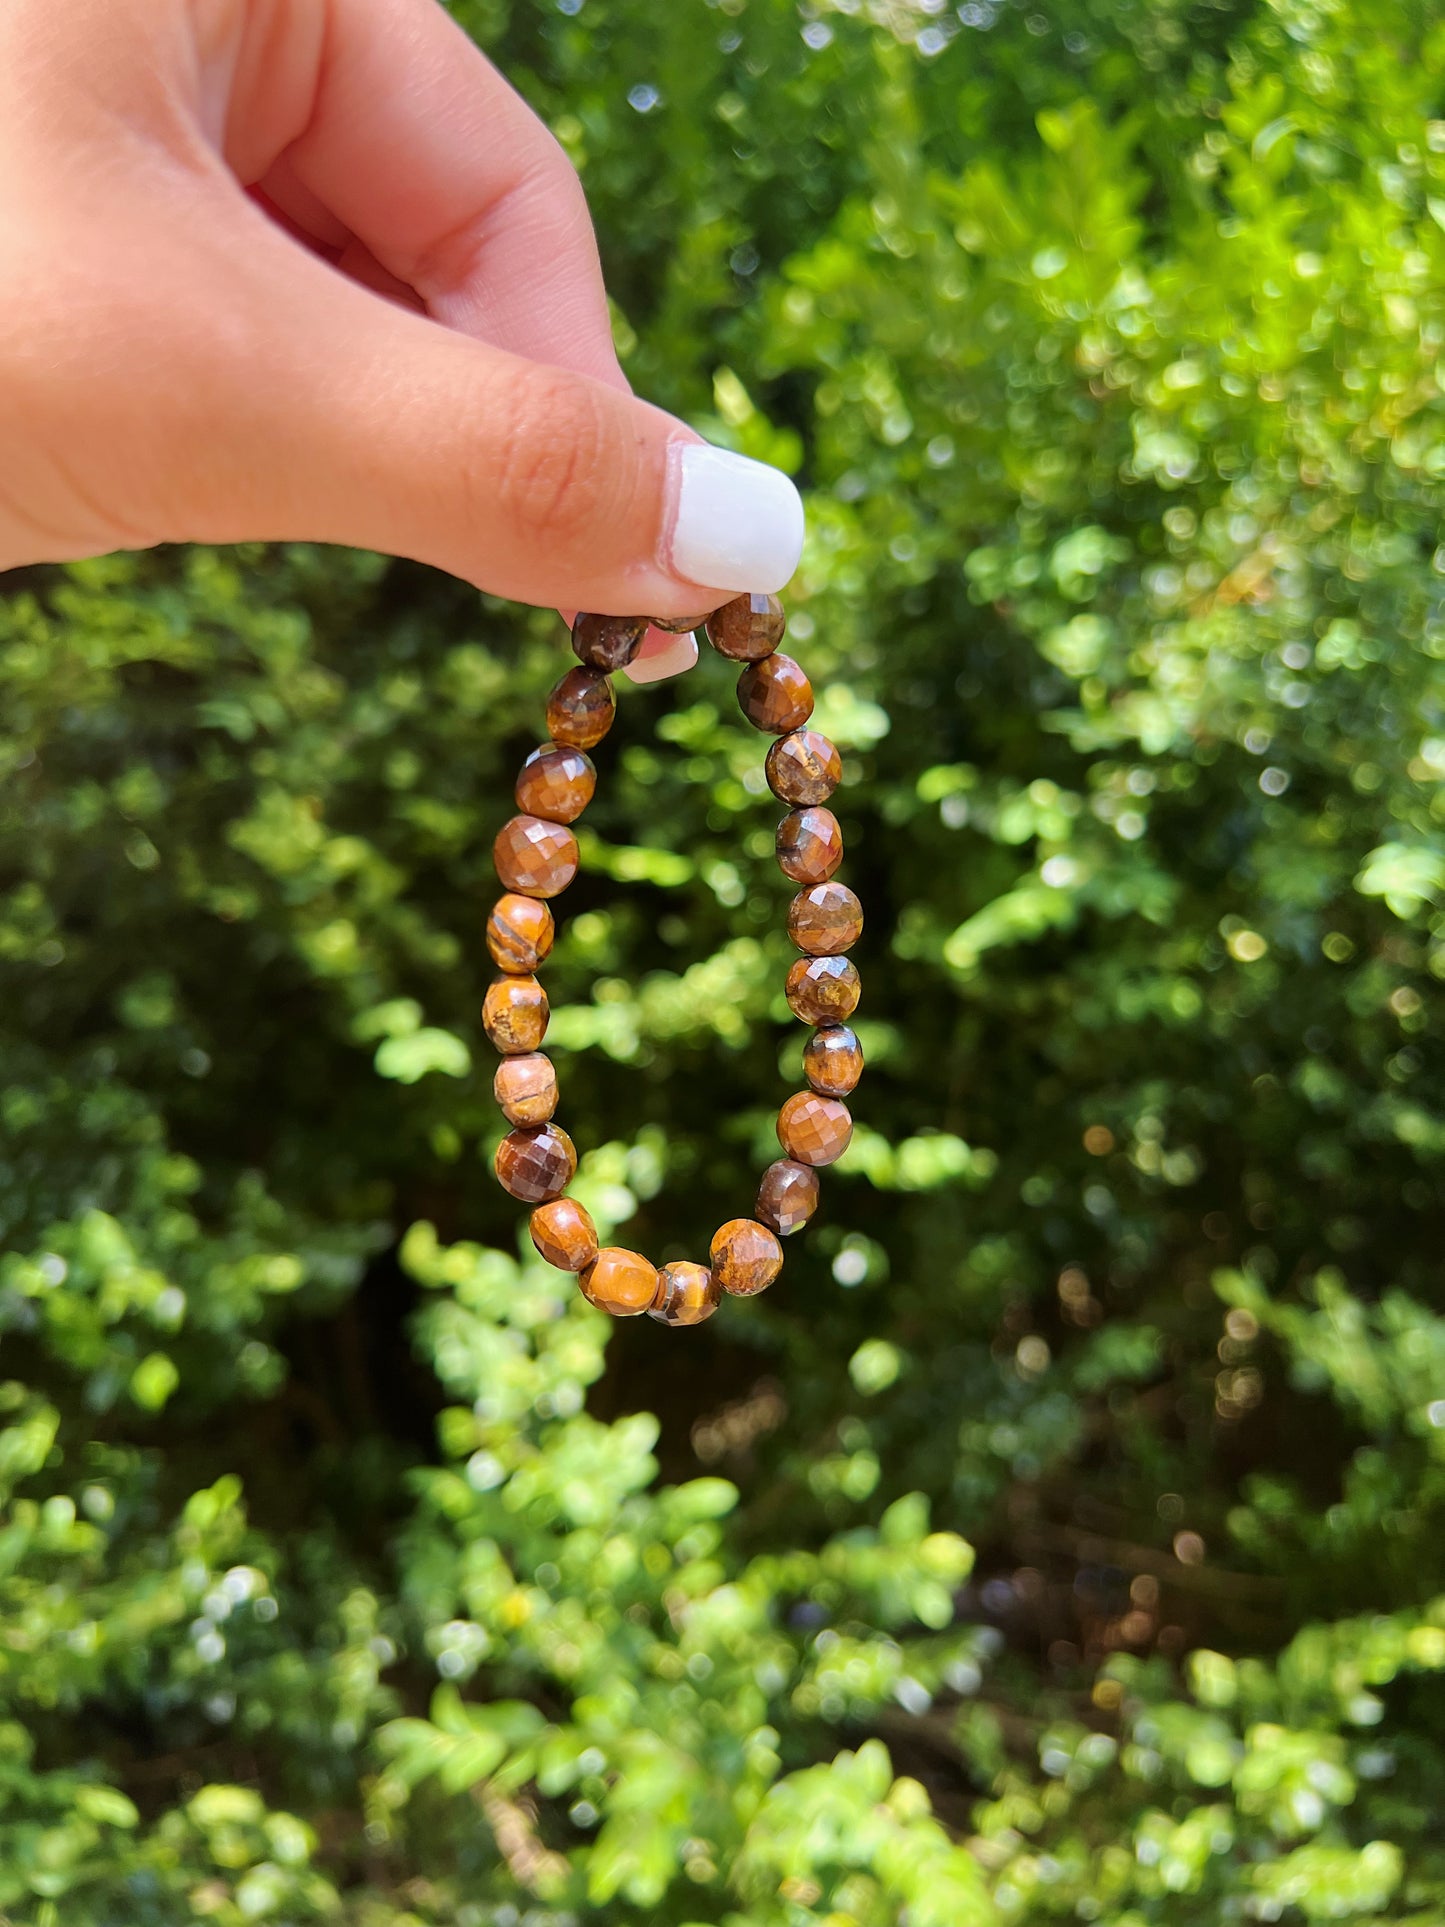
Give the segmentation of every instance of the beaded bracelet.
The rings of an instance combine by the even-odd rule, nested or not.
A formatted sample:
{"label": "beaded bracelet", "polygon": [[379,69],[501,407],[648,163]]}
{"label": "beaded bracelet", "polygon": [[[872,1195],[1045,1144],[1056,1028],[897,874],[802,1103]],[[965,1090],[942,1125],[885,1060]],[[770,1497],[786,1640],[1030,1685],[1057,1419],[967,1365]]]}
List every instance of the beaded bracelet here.
{"label": "beaded bracelet", "polygon": [[679,1261],[656,1268],[637,1252],[599,1245],[594,1223],[582,1205],[562,1195],[577,1169],[572,1139],[552,1120],[559,1092],[554,1067],[540,1049],[549,1020],[548,999],[534,972],[552,949],[556,929],[547,901],[565,889],[578,871],[578,845],[570,827],[593,797],[597,774],[588,753],[610,729],[616,709],[610,676],[633,659],[650,619],[578,615],[571,642],[582,666],[565,674],[548,696],[548,742],[528,755],[514,789],[518,811],[494,839],[494,864],[505,891],[487,921],[487,948],[501,973],[486,992],[482,1020],[487,1035],[502,1056],[493,1091],[512,1129],[496,1150],[496,1176],[512,1197],[535,1206],[529,1223],[534,1246],[551,1265],[578,1274],[581,1291],[593,1304],[614,1315],[649,1314],[669,1326],[697,1325],[712,1314],[724,1293],[747,1297],[766,1289],[782,1269],[781,1238],[802,1229],[818,1206],[818,1168],[834,1162],[848,1146],[853,1123],[844,1098],[859,1082],[864,1058],[848,1022],[860,999],[859,975],[845,955],[862,932],[862,907],[853,891],[833,879],[844,852],[838,821],[825,804],[842,776],[838,750],[808,723],[814,706],[811,685],[796,661],[778,651],[786,620],[775,595],[741,595],[708,615],[651,624],[678,634],[703,626],[719,654],[743,663],[737,695],[745,717],[775,739],[766,756],[767,784],[789,810],[777,829],[776,854],[786,877],[802,886],[788,909],[788,933],[801,954],[788,973],[785,996],[794,1014],[815,1027],[803,1057],[808,1090],[790,1095],[780,1110],[776,1131],[785,1154],[764,1173],[752,1218],[732,1218],[712,1237],[709,1266]]}

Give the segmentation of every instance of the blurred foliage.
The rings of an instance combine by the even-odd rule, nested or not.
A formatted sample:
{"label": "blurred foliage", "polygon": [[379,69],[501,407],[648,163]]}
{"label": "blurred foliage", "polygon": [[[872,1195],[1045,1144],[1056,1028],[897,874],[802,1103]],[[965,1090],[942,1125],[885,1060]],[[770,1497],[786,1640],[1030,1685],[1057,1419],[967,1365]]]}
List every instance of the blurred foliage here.
{"label": "blurred foliage", "polygon": [[[812,521],[791,620],[848,763],[849,872],[868,902],[860,1133],[776,1289],[691,1334],[605,1321],[533,1258],[485,1166],[498,1133],[478,1031],[490,838],[564,652],[554,617],[491,604],[414,567],[302,548],[124,558],[10,578],[1,607],[0,1258],[0,1912],[18,1926],[539,1927],[626,1919],[692,1927],[1007,1927],[1010,1922],[1445,1921],[1445,1134],[1439,984],[1445,973],[1445,120],[1445,24],[1424,0],[715,0],[458,0],[457,12],[547,116],[586,175],[633,381],[710,435],[798,472]],[[697,1255],[723,1200],[744,1209],[801,1041],[778,995],[786,954],[758,752],[714,660],[671,695],[626,691],[550,978],[581,1196],[655,1255]]]}

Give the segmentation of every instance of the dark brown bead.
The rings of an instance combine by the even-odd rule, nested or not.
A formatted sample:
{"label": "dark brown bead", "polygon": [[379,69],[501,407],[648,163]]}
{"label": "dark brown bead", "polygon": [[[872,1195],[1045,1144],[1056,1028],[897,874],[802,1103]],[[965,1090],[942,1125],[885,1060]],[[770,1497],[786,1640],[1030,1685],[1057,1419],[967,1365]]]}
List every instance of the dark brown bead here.
{"label": "dark brown bead", "polygon": [[813,1092],[832,1097],[846,1096],[857,1086],[864,1067],[863,1053],[855,1032],[845,1025],[818,1029],[805,1047],[803,1065],[806,1079]]}
{"label": "dark brown bead", "polygon": [[494,1096],[511,1124],[521,1126],[531,1126],[546,1122],[554,1113],[559,1095],[554,1066],[546,1056],[536,1051],[525,1054],[505,1057],[494,1075]]}
{"label": "dark brown bead", "polygon": [[558,1125],[549,1122],[536,1127],[514,1129],[503,1139],[496,1152],[495,1168],[498,1179],[510,1195],[525,1203],[535,1204],[555,1198],[563,1191],[575,1173],[577,1160],[574,1144]]}
{"label": "dark brown bead", "polygon": [[776,652],[785,632],[786,620],[781,603],[775,595],[743,594],[711,614],[706,624],[709,641],[721,655],[739,661],[757,661]]}
{"label": "dark brown bead", "polygon": [[495,979],[486,992],[482,1012],[483,1029],[494,1047],[505,1056],[536,1052],[545,1036],[549,1019],[549,1005],[545,991],[536,977],[511,975]]}
{"label": "dark brown bead", "polygon": [[649,1309],[657,1294],[658,1272],[645,1257],[623,1248],[605,1247],[580,1274],[579,1286],[590,1302],[615,1316],[637,1315]]}
{"label": "dark brown bead", "polygon": [[499,968],[509,973],[524,974],[534,971],[552,950],[555,934],[554,917],[544,901],[510,893],[500,898],[491,912],[486,929],[486,941],[490,955]]}
{"label": "dark brown bead", "polygon": [[566,888],[576,874],[579,858],[577,842],[569,828],[531,815],[514,815],[494,839],[493,854],[496,871],[507,890],[545,899],[554,896]]}
{"label": "dark brown bead", "polygon": [[771,746],[766,756],[765,767],[768,784],[779,799],[793,806],[818,805],[829,799],[841,779],[842,770],[839,752],[829,739],[817,730],[805,728],[783,737]]}
{"label": "dark brown bead", "polygon": [[721,1289],[733,1295],[750,1296],[763,1291],[775,1280],[782,1266],[783,1254],[773,1231],[750,1219],[736,1218],[725,1223],[713,1237],[710,1252],[712,1271]]}
{"label": "dark brown bead", "polygon": [[795,810],[782,820],[776,833],[776,851],[779,864],[785,875],[798,883],[811,884],[824,882],[833,876],[843,857],[843,841],[839,824],[831,811],[823,807],[813,806]]}
{"label": "dark brown bead", "polygon": [[809,1092],[795,1094],[786,1100],[779,1113],[777,1131],[780,1143],[791,1159],[812,1166],[826,1166],[836,1161],[846,1149],[852,1134],[852,1120],[847,1106],[838,1100]]}
{"label": "dark brown bead", "polygon": [[720,1300],[720,1286],[708,1268],[691,1262],[677,1262],[665,1266],[659,1271],[656,1293],[648,1311],[654,1319],[673,1327],[698,1325],[712,1315]]}
{"label": "dark brown bead", "polygon": [[598,1255],[599,1246],[594,1222],[584,1207],[569,1198],[559,1198],[534,1210],[530,1220],[530,1232],[534,1245],[544,1260],[556,1268],[570,1272],[582,1272]]}
{"label": "dark brown bead", "polygon": [[583,666],[566,673],[554,687],[548,698],[546,720],[548,733],[555,742],[586,750],[595,746],[608,733],[615,716],[615,697],[608,675]]}
{"label": "dark brown bead", "polygon": [[805,1022],[822,1025],[842,1022],[856,1010],[861,994],[861,981],[856,967],[844,956],[799,957],[789,969],[784,994],[793,1013]]}
{"label": "dark brown bead", "polygon": [[649,626],[646,618],[606,616],[581,613],[573,621],[571,636],[573,650],[583,664],[604,672],[612,672],[624,668],[635,656]]}
{"label": "dark brown bead", "polygon": [[702,627],[708,621],[710,611],[691,616],[663,618],[656,616],[649,618],[650,626],[671,634],[690,634]]}
{"label": "dark brown bead", "polygon": [[569,745],[550,744],[533,751],[524,762],[514,789],[519,810],[551,822],[569,824],[579,816],[591,800],[596,787],[596,771],[589,757],[583,752]]}
{"label": "dark brown bead", "polygon": [[770,1165],[763,1175],[755,1208],[758,1217],[781,1236],[788,1236],[801,1229],[816,1211],[820,1190],[818,1175],[810,1166],[782,1158]]}
{"label": "dark brown bead", "polygon": [[793,659],[779,652],[749,664],[740,675],[737,688],[738,702],[745,716],[757,729],[779,736],[797,730],[806,722],[814,707],[813,691],[806,674]]}
{"label": "dark brown bead", "polygon": [[835,881],[815,885],[799,893],[789,906],[787,921],[789,936],[799,949],[811,955],[837,955],[851,948],[861,934],[864,920],[861,905],[853,890]]}

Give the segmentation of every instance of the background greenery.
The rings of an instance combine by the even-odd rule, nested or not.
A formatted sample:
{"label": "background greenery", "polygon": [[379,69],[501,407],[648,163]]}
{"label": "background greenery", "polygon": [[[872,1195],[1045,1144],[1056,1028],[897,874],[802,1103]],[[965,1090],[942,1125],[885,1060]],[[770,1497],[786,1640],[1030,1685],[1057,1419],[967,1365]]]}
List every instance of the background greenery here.
{"label": "background greenery", "polygon": [[[790,607],[827,729],[846,747],[849,874],[867,901],[861,1130],[775,1290],[690,1334],[605,1321],[533,1258],[486,1166],[498,1131],[479,1034],[490,839],[565,652],[554,618],[490,603],[415,567],[307,548],[165,554],[11,577],[0,610],[1,1329],[0,1912],[20,1927],[658,1923],[982,1927],[1018,1922],[1445,1921],[1445,1120],[1439,980],[1445,973],[1445,405],[1445,21],[1426,0],[831,0],[461,0],[456,11],[550,119],[587,178],[634,383],[714,437],[789,466],[809,490],[811,540]],[[585,1152],[579,1194],[653,1254],[698,1256],[721,1207],[745,1210],[801,1040],[778,994],[786,956],[758,749],[714,660],[673,693],[626,693],[551,974],[568,1123]]]}

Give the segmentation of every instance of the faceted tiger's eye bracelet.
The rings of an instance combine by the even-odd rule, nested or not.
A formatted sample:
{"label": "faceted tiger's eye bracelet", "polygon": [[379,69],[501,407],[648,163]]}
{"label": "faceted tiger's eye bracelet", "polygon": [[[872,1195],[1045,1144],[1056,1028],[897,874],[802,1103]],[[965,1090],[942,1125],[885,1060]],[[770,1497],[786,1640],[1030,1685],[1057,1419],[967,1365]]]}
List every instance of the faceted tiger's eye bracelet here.
{"label": "faceted tiger's eye bracelet", "polygon": [[785,1155],[764,1172],[752,1218],[731,1218],[712,1238],[708,1265],[678,1261],[658,1268],[630,1249],[599,1246],[594,1223],[582,1205],[562,1195],[576,1172],[573,1141],[552,1119],[559,1095],[555,1069],[541,1049],[549,1019],[548,999],[535,973],[552,948],[556,928],[548,904],[574,879],[580,857],[571,826],[594,795],[596,772],[588,754],[608,732],[616,712],[611,676],[633,659],[650,619],[578,615],[571,639],[580,663],[557,682],[546,705],[549,741],[528,755],[514,789],[518,811],[494,839],[494,864],[505,891],[487,921],[487,947],[500,972],[486,993],[482,1017],[486,1033],[502,1056],[493,1087],[511,1128],[494,1160],[498,1180],[514,1198],[534,1206],[529,1227],[536,1249],[551,1265],[577,1274],[585,1297],[614,1316],[647,1312],[665,1325],[697,1325],[714,1312],[723,1292],[748,1297],[768,1288],[782,1268],[781,1238],[802,1229],[817,1208],[819,1167],[833,1163],[849,1145],[853,1122],[844,1099],[859,1082],[864,1058],[849,1020],[860,998],[859,974],[845,954],[859,938],[864,917],[857,896],[834,878],[844,851],[838,822],[826,804],[841,777],[840,754],[826,737],[807,726],[814,705],[810,683],[797,663],[779,651],[786,619],[775,595],[741,595],[707,616],[655,623],[676,633],[702,627],[719,653],[742,664],[737,698],[748,721],[775,738],[766,755],[767,784],[788,810],[775,837],[778,863],[799,890],[788,908],[788,932],[800,955],[787,974],[786,998],[794,1014],[815,1028],[803,1054],[807,1088],[786,1098],[776,1128]]}

